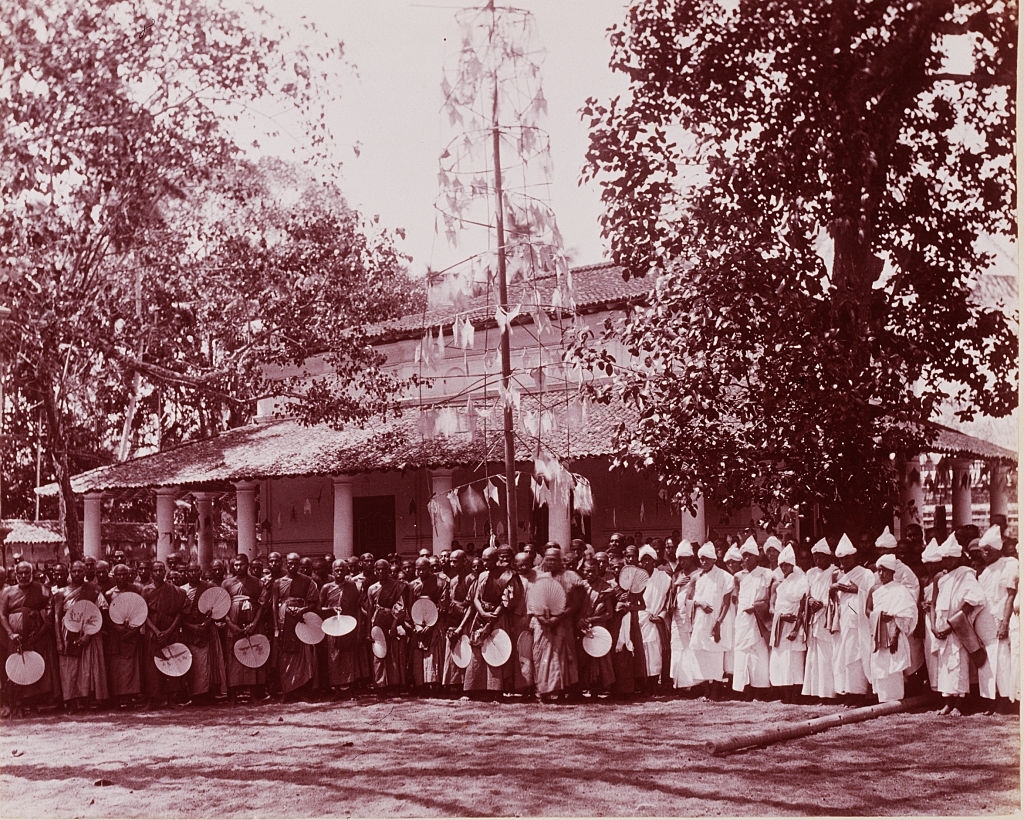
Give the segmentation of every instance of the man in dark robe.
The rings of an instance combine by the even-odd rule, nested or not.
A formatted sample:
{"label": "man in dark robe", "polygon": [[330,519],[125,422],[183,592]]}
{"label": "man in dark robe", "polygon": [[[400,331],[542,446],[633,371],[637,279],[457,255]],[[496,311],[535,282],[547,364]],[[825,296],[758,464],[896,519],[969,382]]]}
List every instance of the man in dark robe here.
{"label": "man in dark robe", "polygon": [[289,553],[286,559],[287,576],[271,582],[271,606],[275,621],[276,666],[283,699],[310,682],[313,678],[315,670],[315,654],[313,646],[303,643],[296,634],[295,627],[305,613],[318,609],[319,599],[317,586],[312,577],[303,571],[303,561],[297,553]]}
{"label": "man in dark robe", "polygon": [[234,653],[234,645],[238,640],[262,633],[263,614],[267,599],[260,581],[250,576],[248,558],[243,552],[231,559],[231,574],[220,584],[233,598],[225,623],[223,634],[223,655],[225,660],[229,698],[261,696],[265,695],[266,677],[266,665],[257,669],[250,668],[238,661]]}
{"label": "man in dark robe", "polygon": [[185,582],[186,604],[182,622],[183,641],[189,649],[193,659],[187,678],[189,692],[193,699],[211,701],[218,696],[226,697],[226,672],[219,624],[199,610],[199,600],[203,593],[214,586],[211,581],[203,580],[200,565],[190,563],[185,570]]}
{"label": "man in dark robe", "polygon": [[131,700],[142,693],[141,667],[142,631],[145,626],[133,627],[126,623],[117,625],[109,618],[109,605],[121,594],[130,592],[141,595],[141,590],[133,581],[133,572],[128,565],[123,563],[114,565],[113,574],[114,586],[107,592],[108,608],[105,612],[104,632],[108,687],[111,696],[121,708],[126,707]]}
{"label": "man in dark robe", "polygon": [[327,683],[333,693],[348,691],[369,679],[370,673],[368,658],[361,650],[360,635],[366,633],[360,627],[363,617],[361,592],[355,582],[349,577],[350,567],[346,559],[337,559],[332,564],[332,580],[328,581],[320,591],[320,614],[325,620],[336,615],[346,615],[356,619],[357,627],[345,636],[326,636],[324,641],[327,657]]}
{"label": "man in dark robe", "polygon": [[15,568],[16,585],[4,587],[0,595],[0,624],[2,628],[0,651],[5,663],[9,653],[34,651],[42,655],[46,665],[42,678],[34,684],[23,686],[6,681],[4,710],[8,714],[20,714],[27,706],[48,705],[60,698],[59,669],[55,649],[51,612],[51,598],[43,584],[35,580],[32,564],[21,560]]}
{"label": "man in dark robe", "polygon": [[109,696],[102,634],[98,632],[90,635],[83,629],[76,632],[67,629],[64,623],[65,613],[77,602],[83,600],[88,601],[101,609],[106,607],[106,601],[96,584],[85,580],[85,562],[76,561],[71,564],[69,584],[53,596],[54,622],[60,673],[62,695],[66,711],[75,712],[89,699],[98,702],[106,701]]}
{"label": "man in dark robe", "polygon": [[392,577],[391,565],[384,559],[375,562],[374,572],[378,580],[370,587],[367,594],[371,628],[378,627],[384,632],[386,655],[382,658],[373,656],[373,670],[375,687],[382,693],[390,689],[398,689],[408,684],[408,639],[409,629],[406,617],[409,607],[408,586],[405,582]]}
{"label": "man in dark robe", "polygon": [[160,560],[152,563],[152,582],[142,588],[142,595],[148,606],[148,614],[143,636],[143,645],[141,662],[144,691],[150,708],[172,703],[177,699],[188,701],[183,679],[169,676],[158,669],[154,658],[170,644],[181,641],[180,624],[186,605],[186,595],[182,589],[168,582],[166,565]]}

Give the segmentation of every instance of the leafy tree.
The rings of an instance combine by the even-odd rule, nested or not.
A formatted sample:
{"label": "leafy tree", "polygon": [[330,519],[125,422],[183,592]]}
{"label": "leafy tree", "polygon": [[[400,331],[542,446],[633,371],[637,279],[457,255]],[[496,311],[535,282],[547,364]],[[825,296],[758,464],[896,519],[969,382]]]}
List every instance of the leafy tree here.
{"label": "leafy tree", "polygon": [[[612,68],[628,75],[628,93],[609,102],[587,101],[591,138],[584,178],[598,178],[603,188],[603,232],[625,276],[657,276],[650,304],[630,315],[620,336],[638,367],[615,362],[616,379],[598,388],[605,398],[616,394],[639,409],[639,424],[621,430],[622,462],[650,466],[677,497],[687,501],[696,490],[724,504],[757,503],[769,511],[804,500],[822,504],[832,526],[860,528],[856,518],[892,500],[894,472],[890,454],[914,452],[928,443],[927,421],[943,401],[954,401],[964,419],[976,412],[1005,416],[1015,404],[1017,342],[1010,318],[975,302],[971,286],[992,261],[983,238],[1015,234],[1013,159],[1017,10],[1014,2],[830,0],[649,0],[632,6],[624,23],[611,29]],[[578,346],[584,361],[606,365],[585,339]]]}
{"label": "leafy tree", "polygon": [[[381,281],[405,276],[388,233],[349,210],[333,185],[309,186],[301,199],[286,206],[274,176],[246,166],[236,134],[244,132],[251,105],[273,98],[291,105],[305,124],[306,159],[318,163],[329,181],[334,171],[323,113],[334,101],[335,74],[344,67],[341,45],[319,35],[312,45],[296,46],[262,9],[241,13],[199,0],[180,0],[148,6],[143,17],[130,2],[55,0],[22,2],[0,18],[0,303],[8,316],[0,321],[0,373],[12,421],[34,406],[43,414],[43,441],[53,475],[59,484],[68,541],[76,550],[80,531],[69,476],[142,446],[173,442],[246,421],[261,390],[260,356],[297,361],[306,353],[349,342],[332,356],[341,378],[364,374],[346,390],[326,378],[315,383],[308,418],[344,419],[379,410],[390,381],[375,382],[372,356],[356,334],[343,334],[341,328],[404,307],[412,286]],[[5,470],[15,443],[4,439]]]}

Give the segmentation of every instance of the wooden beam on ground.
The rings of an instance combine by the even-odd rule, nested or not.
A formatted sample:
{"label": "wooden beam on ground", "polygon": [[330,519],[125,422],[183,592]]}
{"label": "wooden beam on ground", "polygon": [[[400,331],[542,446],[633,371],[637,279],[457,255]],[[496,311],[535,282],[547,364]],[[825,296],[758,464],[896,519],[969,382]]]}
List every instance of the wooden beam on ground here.
{"label": "wooden beam on ground", "polygon": [[902,700],[882,703],[807,720],[796,723],[728,737],[718,740],[707,741],[705,745],[709,754],[717,756],[748,747],[761,746],[805,736],[840,726],[865,721],[878,717],[910,710],[928,704],[932,699],[932,695],[922,695]]}

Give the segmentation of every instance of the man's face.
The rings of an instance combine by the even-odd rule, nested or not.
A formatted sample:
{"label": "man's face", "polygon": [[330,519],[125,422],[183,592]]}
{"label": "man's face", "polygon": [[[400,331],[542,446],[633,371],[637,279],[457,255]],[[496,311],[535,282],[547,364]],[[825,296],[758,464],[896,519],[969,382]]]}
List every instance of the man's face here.
{"label": "man's face", "polygon": [[226,576],[227,569],[224,563],[219,560],[215,560],[211,565],[211,577],[215,583],[219,583],[223,581]]}
{"label": "man's face", "polygon": [[301,561],[300,557],[296,554],[289,554],[286,559],[285,563],[287,571],[290,576],[294,577],[299,573]]}
{"label": "man's face", "polygon": [[742,559],[743,567],[749,572],[754,570],[759,564],[758,556],[750,553],[742,553]]}
{"label": "man's face", "polygon": [[161,583],[165,580],[167,572],[166,565],[162,562],[155,562],[152,566],[152,577],[155,582]]}
{"label": "man's face", "polygon": [[299,558],[298,568],[300,573],[308,577],[312,577],[313,571],[313,565],[311,559],[307,557]]}
{"label": "man's face", "polygon": [[699,562],[702,570],[706,573],[711,572],[715,565],[715,560],[709,556],[699,556]]}
{"label": "man's face", "polygon": [[631,545],[624,550],[624,564],[627,565],[634,566],[638,565],[638,551],[636,547]]}
{"label": "man's face", "polygon": [[86,568],[84,563],[76,560],[72,565],[70,571],[70,579],[76,586],[82,584],[85,579]]}
{"label": "man's face", "polygon": [[117,565],[113,571],[113,579],[118,588],[123,590],[129,587],[131,582],[131,570],[125,565]]}
{"label": "man's face", "polygon": [[816,568],[820,570],[827,570],[831,565],[831,559],[829,555],[821,552],[816,552],[812,554],[812,559]]}
{"label": "man's face", "polygon": [[138,571],[140,579],[147,580],[151,577],[152,571],[152,564],[148,561],[140,561],[138,565]]}
{"label": "man's face", "polygon": [[[62,564],[58,564],[53,569],[52,576],[56,585],[63,586],[67,584],[69,576],[68,568]],[[84,564],[82,564],[82,579],[84,579]]]}
{"label": "man's face", "polygon": [[19,586],[25,587],[31,583],[33,578],[33,568],[29,565],[19,564],[15,570],[15,576]]}
{"label": "man's face", "polygon": [[248,573],[248,562],[239,556],[231,560],[231,568],[234,575],[238,577],[245,577]]}
{"label": "man's face", "polygon": [[345,562],[341,560],[338,560],[333,562],[331,570],[332,570],[332,577],[336,584],[341,584],[347,576],[347,566]]}
{"label": "man's face", "polygon": [[890,569],[886,568],[879,568],[878,570],[879,578],[882,584],[887,584],[894,580],[894,571]]}
{"label": "man's face", "polygon": [[273,552],[268,555],[267,562],[268,567],[272,575],[279,576],[283,571],[284,563],[283,558],[280,553]]}
{"label": "man's face", "polygon": [[96,579],[99,581],[105,581],[109,578],[110,566],[106,561],[99,561],[96,565]]}
{"label": "man's face", "polygon": [[194,586],[199,584],[201,579],[201,571],[199,565],[189,565],[186,570],[186,578],[189,583]]}
{"label": "man's face", "polygon": [[854,554],[841,556],[838,559],[839,564],[843,571],[847,572],[853,569],[856,565],[857,561],[857,556]]}
{"label": "man's face", "polygon": [[373,570],[378,580],[391,579],[391,566],[387,561],[381,560],[374,563]]}

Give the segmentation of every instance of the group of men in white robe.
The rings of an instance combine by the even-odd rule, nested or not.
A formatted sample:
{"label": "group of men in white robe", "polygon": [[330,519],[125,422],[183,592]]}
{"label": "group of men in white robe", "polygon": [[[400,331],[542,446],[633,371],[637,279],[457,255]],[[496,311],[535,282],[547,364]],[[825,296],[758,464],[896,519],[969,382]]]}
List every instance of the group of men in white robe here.
{"label": "group of men in white robe", "polygon": [[[874,541],[878,556],[870,569],[859,562],[857,548],[844,533],[833,552],[824,538],[811,547],[813,566],[805,572],[797,565],[794,549],[771,535],[760,549],[753,537],[725,552],[722,569],[712,542],[697,549],[685,540],[676,549],[676,566],[659,569],[641,549],[641,565],[652,570],[640,619],[649,676],[660,672],[662,655],[667,654],[672,683],[676,689],[702,688],[706,696],[719,696],[731,677],[731,689],[748,697],[762,696],[840,698],[852,704],[901,700],[906,694],[905,682],[925,666],[929,687],[944,697],[943,714],[960,714],[960,700],[975,688],[986,712],[993,708],[997,697],[1011,704],[1019,699],[1018,559],[1003,555],[1001,530],[994,526],[969,544],[974,558],[985,567],[980,573],[964,563],[964,549],[953,534],[940,545],[933,540],[924,551],[922,578],[896,556],[897,541],[888,528]],[[658,624],[667,611],[669,618],[667,653],[662,652],[665,633]]]}

